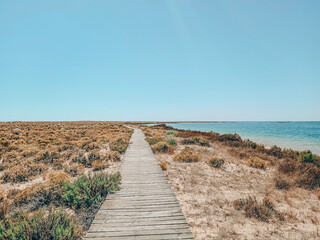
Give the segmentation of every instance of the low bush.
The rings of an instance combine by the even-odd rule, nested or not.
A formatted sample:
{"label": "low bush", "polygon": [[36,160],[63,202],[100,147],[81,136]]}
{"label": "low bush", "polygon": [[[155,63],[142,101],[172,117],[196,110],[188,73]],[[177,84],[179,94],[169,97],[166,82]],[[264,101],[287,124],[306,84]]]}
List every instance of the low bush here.
{"label": "low bush", "polygon": [[205,139],[197,137],[195,139],[196,143],[197,143],[201,146],[209,147],[210,145],[209,141]]}
{"label": "low bush", "polygon": [[189,145],[196,144],[196,142],[194,138],[186,138],[182,140],[181,143],[185,145]]}
{"label": "low bush", "polygon": [[89,141],[85,142],[84,142],[81,147],[83,149],[88,152],[89,151],[96,149],[99,149],[99,147],[96,143]]}
{"label": "low bush", "polygon": [[266,169],[267,165],[268,167],[268,162],[258,157],[253,157],[251,158],[245,162],[245,164],[251,167],[262,169]]}
{"label": "low bush", "polygon": [[178,134],[177,132],[177,137],[187,138],[194,137],[204,137],[206,138],[214,141],[219,139],[220,134],[215,132],[205,132],[197,131],[183,130],[179,130]]}
{"label": "low bush", "polygon": [[172,146],[173,146],[177,145],[177,141],[175,139],[171,138],[166,140],[168,141],[167,142]]}
{"label": "low bush", "polygon": [[302,187],[312,189],[319,188],[320,186],[320,167],[316,166],[315,165],[310,163],[305,163],[307,164],[301,164],[295,174],[296,178],[295,181],[295,185],[299,187]]}
{"label": "low bush", "polygon": [[176,132],[172,131],[168,131],[167,133],[166,131],[166,135],[176,135]]}
{"label": "low bush", "polygon": [[52,162],[56,159],[59,159],[59,153],[53,152],[49,152],[47,151],[43,153],[40,153],[40,157],[39,155],[35,160],[36,161],[45,163],[49,164],[47,163],[54,163]]}
{"label": "low bush", "polygon": [[64,200],[67,206],[74,208],[74,209],[87,208],[94,204],[98,204],[102,202],[109,192],[119,190],[119,186],[121,179],[120,173],[117,173],[112,175],[108,175],[103,173],[96,174],[87,176],[83,176],[79,178],[73,183],[63,183],[63,188],[65,189],[65,193],[62,197]]}
{"label": "low bush", "polygon": [[95,171],[104,169],[105,167],[105,163],[101,161],[97,160],[96,159],[93,163],[92,161],[92,166]]}
{"label": "low bush", "polygon": [[164,138],[157,138],[151,137],[147,137],[146,140],[151,146],[156,144],[164,140],[162,139]]}
{"label": "low bush", "polygon": [[298,159],[302,162],[306,163],[310,163],[319,164],[320,160],[320,158],[316,155],[312,154],[309,150],[308,152],[302,152],[300,155],[300,159]]}
{"label": "low bush", "polygon": [[5,182],[12,182],[16,183],[21,182],[28,181],[30,177],[36,176],[44,172],[47,168],[47,166],[41,163],[40,164],[30,163],[28,162],[23,165],[17,165],[4,171],[1,177],[1,179]]}
{"label": "low bush", "polygon": [[112,152],[108,153],[107,159],[113,161],[113,162],[117,162],[121,160],[121,157],[119,152],[115,151],[110,151]]}
{"label": "low bush", "polygon": [[213,158],[209,158],[208,162],[210,166],[214,167],[215,168],[221,168],[221,166],[225,163],[224,159],[217,158],[215,157],[211,157]]}
{"label": "low bush", "polygon": [[278,166],[278,170],[280,173],[289,174],[296,172],[298,168],[299,164],[299,163],[295,161],[290,160],[288,161],[283,161],[279,162]]}
{"label": "low bush", "polygon": [[52,208],[48,213],[44,211],[40,211],[30,216],[26,214],[18,216],[17,218],[12,219],[8,219],[4,221],[0,222],[0,239],[7,240],[20,239],[33,240],[31,239],[52,240],[56,239],[67,240],[72,240],[81,239],[83,235],[83,231],[81,226],[78,221],[74,218],[66,214],[62,209],[58,210]]}
{"label": "low bush", "polygon": [[117,140],[111,143],[110,144],[110,148],[112,151],[116,151],[120,153],[121,154],[125,152],[129,144],[129,143],[124,140],[120,138],[120,139]]}
{"label": "low bush", "polygon": [[284,174],[285,176],[290,177],[293,181],[294,179],[294,185],[298,187],[302,187],[310,189],[320,188],[320,167],[316,164],[312,163],[293,160],[288,160],[286,161],[281,161],[278,166],[278,175]]}
{"label": "low bush", "polygon": [[69,164],[64,167],[64,171],[70,175],[70,176],[74,177],[83,173],[84,169],[84,166],[82,165],[76,164],[78,163],[72,163],[74,164]]}
{"label": "low bush", "polygon": [[278,176],[274,178],[276,188],[282,190],[280,189],[285,189],[285,190],[289,189],[291,185],[289,181],[286,179],[280,176]]}
{"label": "low bush", "polygon": [[256,199],[256,198],[249,196],[249,197],[236,200],[233,203],[235,209],[240,210],[244,210],[245,212],[245,216],[249,218],[255,218],[261,221],[267,222],[268,221],[274,216],[278,218],[283,221],[284,219],[282,214],[275,210],[273,204],[268,198],[264,198],[263,202],[262,203],[258,203]]}
{"label": "low bush", "polygon": [[197,154],[191,149],[187,147],[186,147],[179,153],[173,156],[173,160],[175,161],[182,162],[186,162],[188,163],[193,162],[197,162],[201,159],[201,155]]}
{"label": "low bush", "polygon": [[237,134],[222,134],[224,135],[220,135],[218,139],[219,139],[220,142],[240,142],[242,141],[241,137]]}
{"label": "low bush", "polygon": [[166,142],[162,141],[164,142],[159,142],[154,145],[151,147],[153,152],[167,153],[169,151],[170,147],[170,145]]}
{"label": "low bush", "polygon": [[162,171],[166,171],[167,169],[167,163],[165,162],[160,162],[159,164],[162,170]]}
{"label": "low bush", "polygon": [[100,154],[97,152],[90,152],[85,154],[81,153],[78,153],[72,160],[73,162],[77,162],[85,166],[86,167],[92,167],[92,163],[95,161],[100,160],[101,158]]}
{"label": "low bush", "polygon": [[48,178],[46,182],[41,184],[35,184],[31,186],[26,188],[20,192],[16,194],[13,201],[16,207],[22,204],[28,204],[32,202],[32,207],[36,209],[41,206],[46,205],[50,205],[48,204],[55,203],[60,204],[61,202],[62,188],[61,190],[60,184],[63,182],[68,182],[72,179],[67,173],[60,171],[52,171],[48,174]]}

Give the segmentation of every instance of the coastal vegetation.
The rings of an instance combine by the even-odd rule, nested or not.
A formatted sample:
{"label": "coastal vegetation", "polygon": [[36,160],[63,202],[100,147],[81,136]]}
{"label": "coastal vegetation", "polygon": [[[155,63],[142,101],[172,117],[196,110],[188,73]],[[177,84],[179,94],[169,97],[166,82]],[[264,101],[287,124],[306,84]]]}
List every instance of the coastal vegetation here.
{"label": "coastal vegetation", "polygon": [[0,124],[0,239],[79,239],[83,236],[83,232],[89,227],[99,207],[109,192],[118,190],[121,179],[120,174],[116,170],[127,147],[133,130],[116,123],[100,122],[13,122]]}
{"label": "coastal vegetation", "polygon": [[188,222],[196,239],[268,239],[273,237],[277,239],[316,239],[320,237],[320,157],[310,151],[298,151],[290,149],[285,149],[275,146],[270,147],[259,144],[247,139],[243,139],[237,134],[221,134],[213,132],[206,132],[174,129],[163,124],[149,126],[139,126],[144,132],[151,147],[156,142],[164,142],[170,135],[176,142],[170,153],[163,151],[154,151],[161,167],[177,197]]}

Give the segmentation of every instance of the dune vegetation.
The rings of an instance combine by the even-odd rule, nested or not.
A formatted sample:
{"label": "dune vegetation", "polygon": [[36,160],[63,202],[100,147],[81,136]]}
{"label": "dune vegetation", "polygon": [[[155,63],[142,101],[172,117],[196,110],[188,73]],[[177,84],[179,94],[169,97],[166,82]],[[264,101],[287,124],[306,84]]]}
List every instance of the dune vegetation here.
{"label": "dune vegetation", "polygon": [[101,204],[109,192],[118,190],[121,178],[117,168],[128,145],[133,130],[115,123],[101,122],[11,122],[9,123],[0,123],[0,239],[20,239],[23,234],[25,239],[80,239],[89,226]]}
{"label": "dune vegetation", "polygon": [[[320,157],[309,151],[297,151],[289,149],[282,149],[276,146],[268,147],[242,138],[236,134],[220,134],[212,132],[188,131],[174,129],[163,124],[151,126],[141,124],[140,128],[144,131],[147,140],[153,148],[160,165],[177,197],[193,233],[196,239],[320,239]],[[170,151],[158,151],[168,140],[168,136],[177,143],[168,147]]]}

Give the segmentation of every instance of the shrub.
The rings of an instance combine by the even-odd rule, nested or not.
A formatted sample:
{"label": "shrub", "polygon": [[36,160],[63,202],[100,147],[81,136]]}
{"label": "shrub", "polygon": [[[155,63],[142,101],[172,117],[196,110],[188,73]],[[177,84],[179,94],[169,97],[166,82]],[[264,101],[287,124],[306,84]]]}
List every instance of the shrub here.
{"label": "shrub", "polygon": [[219,141],[222,142],[226,142],[231,141],[231,142],[235,141],[240,142],[242,141],[241,137],[237,134],[224,134],[219,136]]}
{"label": "shrub", "polygon": [[172,131],[169,131],[165,134],[168,135],[176,135],[176,132]]}
{"label": "shrub", "polygon": [[175,161],[182,162],[188,162],[188,163],[192,162],[196,162],[200,160],[201,159],[201,155],[197,154],[191,149],[187,147],[186,147],[179,153],[173,156],[173,160]]}
{"label": "shrub", "polygon": [[280,189],[284,189],[286,190],[290,188],[290,183],[285,179],[282,177],[278,176],[274,178],[276,188],[282,190]]}
{"label": "shrub", "polygon": [[51,240],[55,239],[68,240],[72,240],[81,239],[83,235],[83,231],[81,226],[76,219],[73,218],[66,214],[62,209],[58,210],[54,209],[50,209],[49,213],[43,212],[45,211],[40,211],[31,216],[27,216],[26,214],[20,216],[14,219],[10,219],[0,222],[0,239],[6,240],[17,239],[32,239]]}
{"label": "shrub", "polygon": [[274,216],[279,218],[280,220],[284,220],[283,215],[275,210],[273,205],[269,198],[264,198],[263,202],[262,203],[258,203],[256,199],[256,198],[249,196],[249,197],[236,200],[235,200],[233,204],[235,209],[240,210],[244,210],[245,212],[245,216],[249,218],[255,218],[262,221],[267,222],[270,218]]}
{"label": "shrub", "polygon": [[59,154],[55,152],[46,152],[48,151],[45,152],[41,154],[39,154],[41,155],[34,160],[45,163],[53,163],[54,160],[59,158]]}
{"label": "shrub", "polygon": [[156,144],[164,140],[161,138],[148,137],[147,139],[146,137],[146,140],[151,146]]}
{"label": "shrub", "polygon": [[210,145],[209,141],[205,139],[201,138],[195,138],[195,141],[201,146],[209,147]]}
{"label": "shrub", "polygon": [[64,171],[73,177],[74,177],[82,173],[84,168],[84,166],[83,165],[75,164],[69,164],[64,167]]}
{"label": "shrub", "polygon": [[185,145],[189,145],[196,144],[196,143],[195,139],[191,138],[185,138],[187,139],[183,139],[181,143]]}
{"label": "shrub", "polygon": [[248,160],[247,160],[245,164],[251,167],[262,169],[266,169],[267,165],[268,167],[268,162],[258,157],[253,157]]}
{"label": "shrub", "polygon": [[19,182],[28,181],[30,177],[38,175],[45,171],[48,168],[43,164],[25,163],[22,165],[18,165],[8,169],[4,171],[2,177],[1,175],[1,179],[5,182],[13,182],[15,183]]}
{"label": "shrub", "polygon": [[192,138],[187,138],[182,140],[182,144],[188,145],[197,144],[201,146],[205,146],[209,147],[210,145],[209,141],[200,137],[196,137]]}
{"label": "shrub", "polygon": [[167,139],[167,142],[172,146],[177,145],[177,143],[175,139],[169,138],[171,139]]}
{"label": "shrub", "polygon": [[86,167],[91,167],[93,162],[97,160],[100,160],[101,158],[100,154],[97,152],[91,152],[86,155],[80,153],[72,159],[73,162],[77,162],[85,166]]}
{"label": "shrub", "polygon": [[60,204],[62,191],[59,185],[63,182],[67,182],[71,180],[71,177],[67,173],[60,171],[51,171],[48,176],[48,180],[44,183],[40,184],[35,184],[31,186],[26,188],[17,194],[14,199],[14,202],[17,206],[21,204],[27,204],[32,202],[32,205],[36,208],[43,205],[47,205],[56,202]]}
{"label": "shrub", "polygon": [[92,152],[88,154],[88,156],[86,164],[87,166],[91,166],[94,161],[100,160],[100,158],[101,158],[99,153],[95,152]]}
{"label": "shrub", "polygon": [[313,163],[306,162],[306,163],[293,160],[289,160],[287,161],[283,161],[279,163],[278,169],[278,173],[280,174],[284,174],[288,175],[292,179],[293,179],[295,183],[294,184],[298,187],[302,187],[312,189],[319,188],[320,186],[320,167],[316,165]]}
{"label": "shrub", "polygon": [[181,130],[177,133],[177,137],[187,138],[194,137],[198,136],[205,137],[208,139],[213,140],[218,140],[220,135],[219,133],[211,132],[192,131],[189,130]]}
{"label": "shrub", "polygon": [[98,204],[101,203],[110,191],[115,191],[119,190],[119,186],[121,179],[120,173],[109,175],[103,173],[96,174],[87,176],[83,176],[79,178],[73,183],[63,183],[63,186],[66,192],[62,197],[64,200],[67,206],[77,209],[83,208],[87,208],[94,204]]}
{"label": "shrub", "polygon": [[108,155],[107,159],[108,159],[112,161],[117,162],[121,160],[121,157],[119,152],[115,151],[111,151]]}
{"label": "shrub", "polygon": [[319,163],[319,158],[315,155],[310,152],[302,152],[300,156],[300,159],[298,159],[302,162],[307,163]]}
{"label": "shrub", "polygon": [[82,149],[83,149],[88,152],[89,151],[96,149],[99,149],[99,147],[96,143],[89,141],[82,144]]}
{"label": "shrub", "polygon": [[125,152],[128,146],[128,142],[127,142],[120,138],[120,139],[117,140],[111,143],[110,144],[110,148],[112,151],[116,151],[120,153],[121,154]]}
{"label": "shrub", "polygon": [[162,141],[164,142],[159,142],[154,145],[151,147],[153,152],[167,153],[170,148],[170,145],[166,142]]}
{"label": "shrub", "polygon": [[283,156],[283,154],[281,148],[274,145],[275,146],[273,146],[269,149],[267,150],[267,154],[268,154],[275,157],[280,158],[284,157]]}
{"label": "shrub", "polygon": [[224,159],[221,159],[214,157],[210,158],[208,161],[209,165],[215,168],[221,168],[221,166],[225,163]]}
{"label": "shrub", "polygon": [[296,172],[298,168],[298,162],[290,160],[291,161],[281,161],[278,166],[278,170],[281,174],[282,173],[288,174]]}
{"label": "shrub", "polygon": [[93,162],[92,161],[92,166],[94,170],[100,170],[105,168],[105,166],[104,162],[96,160]]}
{"label": "shrub", "polygon": [[320,186],[320,167],[313,165],[315,164],[308,163],[304,163],[306,164],[301,164],[295,174],[296,176],[295,184],[299,187],[303,187],[311,189],[319,188]]}
{"label": "shrub", "polygon": [[162,171],[166,171],[167,169],[167,163],[165,162],[160,162],[160,164],[159,164],[162,170]]}

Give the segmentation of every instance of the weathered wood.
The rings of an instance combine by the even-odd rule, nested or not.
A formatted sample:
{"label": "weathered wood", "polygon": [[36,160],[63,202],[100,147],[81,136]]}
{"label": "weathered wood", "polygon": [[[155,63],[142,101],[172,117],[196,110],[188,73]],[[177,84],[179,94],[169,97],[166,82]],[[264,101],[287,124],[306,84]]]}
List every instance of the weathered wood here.
{"label": "weathered wood", "polygon": [[93,240],[118,239],[124,240],[133,239],[141,240],[180,239],[193,239],[193,236],[182,212],[178,202],[169,185],[149,145],[145,140],[145,136],[140,129],[134,129],[134,132],[120,168],[120,172],[122,176],[121,190],[109,195],[97,214],[85,238]]}

